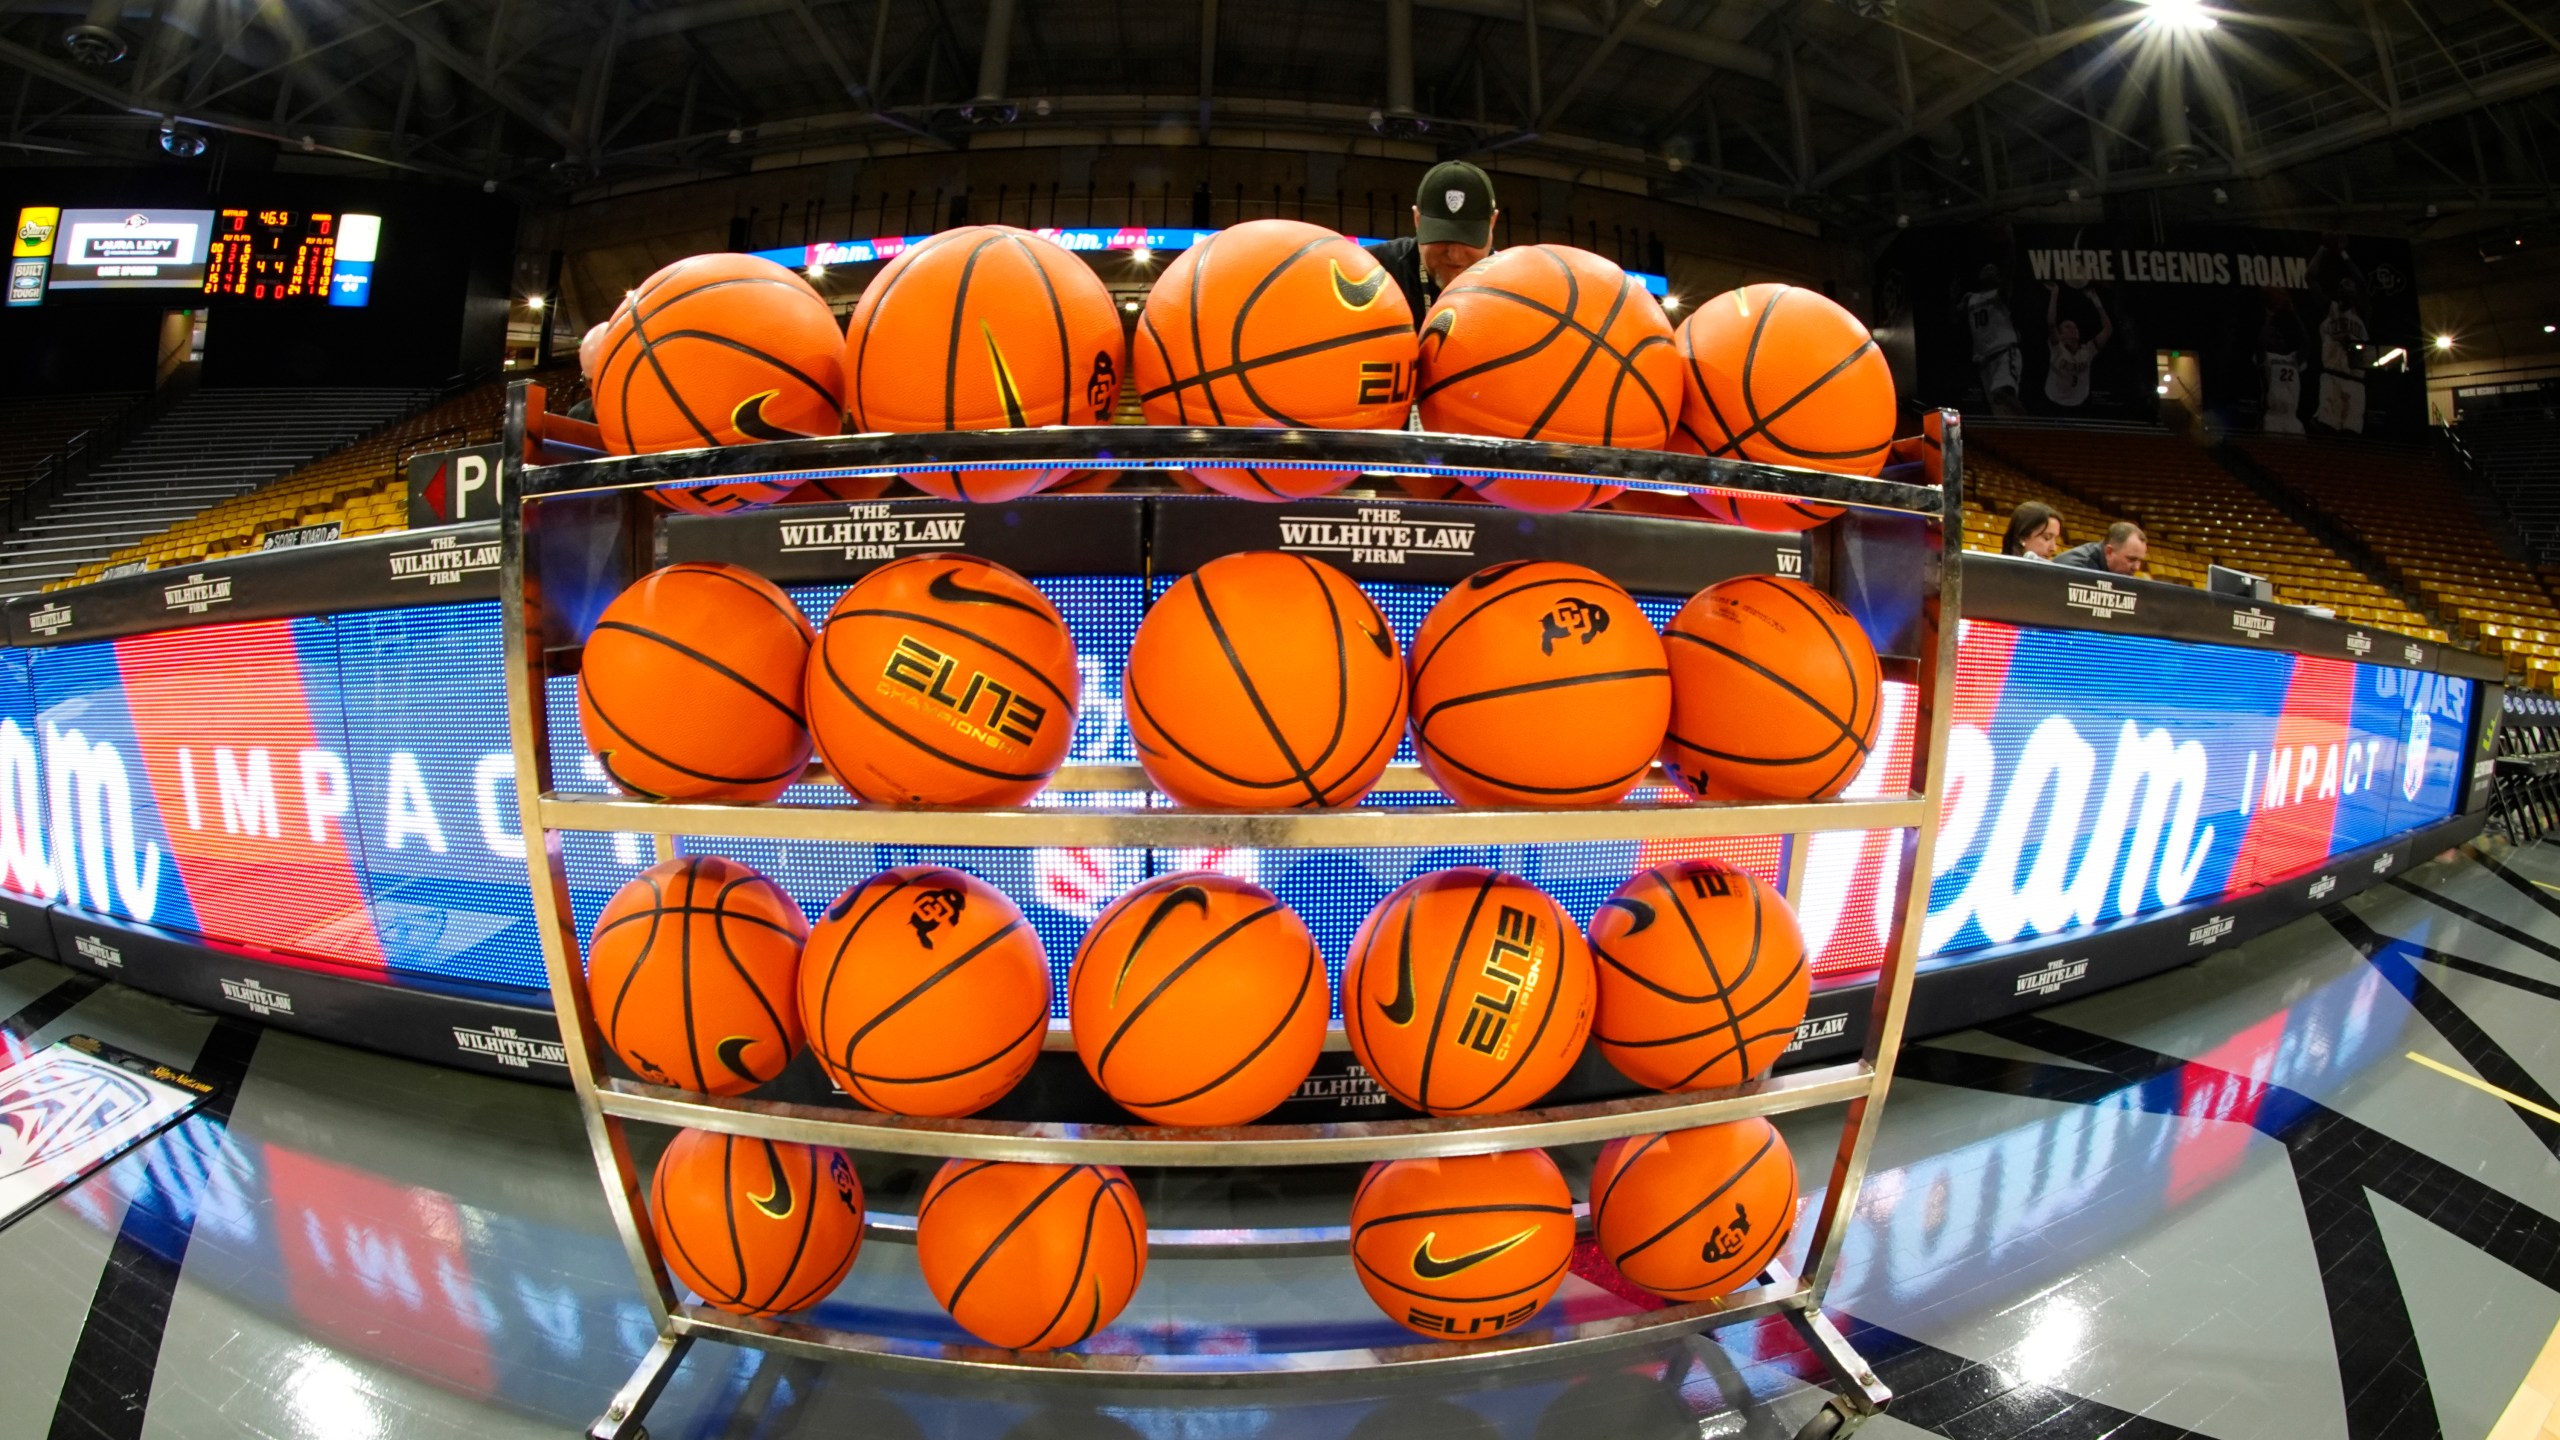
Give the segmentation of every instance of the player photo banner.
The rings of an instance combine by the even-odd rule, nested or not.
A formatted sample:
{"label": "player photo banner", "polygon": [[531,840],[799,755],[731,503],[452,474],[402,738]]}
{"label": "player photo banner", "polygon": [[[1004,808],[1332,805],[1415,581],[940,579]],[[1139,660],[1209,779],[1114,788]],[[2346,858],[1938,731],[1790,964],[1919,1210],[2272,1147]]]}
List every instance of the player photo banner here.
{"label": "player photo banner", "polygon": [[2425,425],[2423,354],[2410,247],[2402,241],[2304,231],[2198,226],[2160,230],[1988,221],[1977,225],[1905,232],[1878,266],[1876,333],[1894,361],[1902,395],[1979,414],[2152,422],[2170,405],[2199,410],[2220,427],[2240,431],[2420,439]]}
{"label": "player photo banner", "polygon": [[211,1093],[209,1083],[87,1036],[73,1035],[0,1069],[0,1229],[136,1144],[189,1113]]}

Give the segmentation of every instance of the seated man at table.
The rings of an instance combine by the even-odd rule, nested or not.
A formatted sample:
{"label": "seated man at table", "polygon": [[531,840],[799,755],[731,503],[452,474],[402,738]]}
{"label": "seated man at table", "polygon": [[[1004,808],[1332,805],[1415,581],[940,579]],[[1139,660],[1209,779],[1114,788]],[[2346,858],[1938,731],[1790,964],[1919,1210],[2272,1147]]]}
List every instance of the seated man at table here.
{"label": "seated man at table", "polygon": [[2139,575],[2148,550],[2143,530],[2133,523],[2120,521],[2111,526],[2103,540],[2084,543],[2053,556],[2056,563],[2109,572],[2130,577]]}

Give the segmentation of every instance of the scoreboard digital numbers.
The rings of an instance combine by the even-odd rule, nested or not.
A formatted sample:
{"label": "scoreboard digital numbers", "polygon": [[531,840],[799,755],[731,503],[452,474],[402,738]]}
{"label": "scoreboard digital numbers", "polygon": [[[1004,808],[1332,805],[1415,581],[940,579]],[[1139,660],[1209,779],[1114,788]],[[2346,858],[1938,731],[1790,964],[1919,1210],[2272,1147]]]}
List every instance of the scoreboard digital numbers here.
{"label": "scoreboard digital numbers", "polygon": [[375,215],[244,207],[207,211],[68,210],[31,206],[22,212],[13,238],[6,304],[15,307],[39,305],[53,292],[185,289],[219,300],[366,306],[381,224]]}

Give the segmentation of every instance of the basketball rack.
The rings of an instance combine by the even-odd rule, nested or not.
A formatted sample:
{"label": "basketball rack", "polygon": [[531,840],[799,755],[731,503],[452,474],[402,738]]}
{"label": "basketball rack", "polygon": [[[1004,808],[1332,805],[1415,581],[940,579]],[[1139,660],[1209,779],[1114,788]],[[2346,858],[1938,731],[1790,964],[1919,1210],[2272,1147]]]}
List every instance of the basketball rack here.
{"label": "basketball rack", "polygon": [[[943,1375],[1030,1376],[1131,1386],[1252,1386],[1305,1376],[1493,1367],[1596,1352],[1771,1316],[1791,1320],[1838,1384],[1805,1440],[1845,1434],[1882,1410],[1891,1393],[1823,1313],[1903,1039],[1926,907],[1955,666],[1961,542],[1959,418],[1946,411],[1935,486],[1665,453],[1433,434],[1110,426],[910,435],[860,435],[632,456],[603,456],[594,426],[548,414],[541,386],[519,381],[509,392],[504,435],[501,571],[509,720],[533,905],[569,1072],[612,1216],[656,1331],[656,1341],[588,1434],[596,1440],[640,1440],[647,1411],[697,1337]],[[546,633],[546,565],[603,573],[603,557],[663,514],[642,492],[659,486],[880,476],[951,467],[1166,471],[1211,464],[1360,470],[1366,477],[1611,483],[1676,496],[1717,489],[1830,503],[1866,517],[1855,544],[1846,518],[1807,531],[1805,579],[1832,592],[1885,587],[1917,605],[1898,670],[1918,702],[1910,771],[1896,793],[1875,799],[1753,805],[1644,799],[1576,810],[1361,806],[1334,812],[1221,812],[1138,804],[923,811],[854,803],[745,806],[648,802],[563,791],[552,761],[546,681],[571,669],[576,637]],[[1657,1094],[1487,1116],[1198,1129],[888,1116],[855,1108],[709,1096],[612,1076],[587,998],[562,843],[569,832],[648,833],[667,857],[680,836],[967,846],[1334,847],[1517,844],[1736,836],[1789,836],[1787,894],[1795,896],[1806,836],[1838,829],[1900,832],[1891,927],[1860,1056],[1705,1093]],[[1798,1272],[1775,1263],[1749,1287],[1713,1300],[1528,1326],[1493,1340],[1319,1350],[1275,1348],[1216,1354],[1021,1352],[735,1316],[684,1299],[658,1255],[626,1127],[679,1126],[912,1157],[1184,1167],[1290,1166],[1455,1155],[1594,1141],[1833,1105],[1845,1106],[1842,1132]],[[1199,1258],[1345,1253],[1347,1232],[1340,1228],[1155,1231],[1150,1253]],[[874,1242],[912,1236],[911,1218],[872,1213],[865,1225]],[[1145,788],[1142,774],[1087,775],[1075,789]]]}

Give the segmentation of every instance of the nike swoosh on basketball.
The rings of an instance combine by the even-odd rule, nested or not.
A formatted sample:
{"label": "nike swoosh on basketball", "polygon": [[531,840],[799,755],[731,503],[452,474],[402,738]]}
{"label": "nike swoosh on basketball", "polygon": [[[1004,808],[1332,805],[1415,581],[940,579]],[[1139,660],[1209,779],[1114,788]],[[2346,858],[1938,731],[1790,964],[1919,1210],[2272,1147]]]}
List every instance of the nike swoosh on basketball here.
{"label": "nike swoosh on basketball", "polygon": [[795,1197],[778,1151],[769,1140],[763,1144],[770,1168],[771,1190],[766,1196],[751,1198],[757,1209],[769,1217],[777,1220],[786,1218],[791,1214],[795,1204]]}
{"label": "nike swoosh on basketball", "polygon": [[957,580],[952,571],[946,569],[936,573],[928,583],[928,593],[934,600],[955,604],[990,604],[1004,606],[1035,614],[1039,613],[1034,607],[1010,596],[970,587]]}
{"label": "nike swoosh on basketball", "polygon": [[715,1048],[716,1057],[722,1065],[741,1078],[754,1083],[761,1083],[762,1078],[753,1073],[745,1064],[742,1057],[745,1047],[754,1042],[750,1036],[731,1036],[720,1041]]}
{"label": "nike swoosh on basketball", "polygon": [[1382,266],[1364,280],[1354,281],[1345,276],[1338,261],[1330,262],[1332,283],[1337,298],[1348,308],[1355,310],[1364,309],[1375,301],[1382,292],[1388,276]]}
{"label": "nike swoosh on basketball", "polygon": [[1604,907],[1616,907],[1629,914],[1633,922],[1626,934],[1632,935],[1640,933],[1650,928],[1657,918],[1655,908],[1646,902],[1626,897],[1613,897],[1603,903]]}
{"label": "nike swoosh on basketball", "polygon": [[1412,1019],[1415,1008],[1415,996],[1412,972],[1412,960],[1408,944],[1400,944],[1398,954],[1398,984],[1395,996],[1390,1000],[1379,1005],[1382,1015],[1392,1024],[1402,1026]]}
{"label": "nike swoosh on basketball", "polygon": [[767,419],[763,413],[765,406],[779,394],[778,390],[769,390],[748,396],[733,409],[731,424],[738,432],[757,440],[772,441],[808,438],[799,432],[788,430]]}
{"label": "nike swoosh on basketball", "polygon": [[1437,1232],[1428,1232],[1417,1247],[1412,1260],[1412,1268],[1417,1276],[1426,1280],[1436,1280],[1455,1275],[1504,1253],[1535,1235],[1539,1227],[1533,1226],[1489,1246],[1448,1259],[1437,1258],[1430,1252]]}

